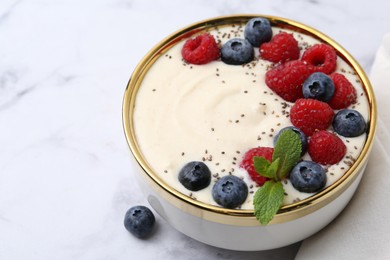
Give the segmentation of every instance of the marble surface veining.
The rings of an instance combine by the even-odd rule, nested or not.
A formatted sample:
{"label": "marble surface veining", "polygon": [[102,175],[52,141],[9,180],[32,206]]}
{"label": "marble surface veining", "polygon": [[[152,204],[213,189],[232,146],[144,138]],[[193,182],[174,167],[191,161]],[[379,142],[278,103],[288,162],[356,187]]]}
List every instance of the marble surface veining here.
{"label": "marble surface veining", "polygon": [[132,176],[130,154],[122,131],[121,108],[124,90],[133,69],[150,48],[168,34],[199,20],[221,15],[244,13],[258,13],[285,17],[313,26],[334,39],[351,52],[366,71],[370,70],[374,55],[383,35],[390,30],[390,2],[385,0],[364,1],[310,0],[239,1],[219,0],[210,1],[168,0],[162,1],[140,0],[49,0],[1,0],[0,5],[0,259],[157,259],[293,259],[300,243],[285,248],[260,252],[239,252],[214,248],[190,239],[173,229],[158,215],[156,232],[149,240],[139,240],[127,233],[122,224],[125,212],[131,206],[138,204],[149,205]]}

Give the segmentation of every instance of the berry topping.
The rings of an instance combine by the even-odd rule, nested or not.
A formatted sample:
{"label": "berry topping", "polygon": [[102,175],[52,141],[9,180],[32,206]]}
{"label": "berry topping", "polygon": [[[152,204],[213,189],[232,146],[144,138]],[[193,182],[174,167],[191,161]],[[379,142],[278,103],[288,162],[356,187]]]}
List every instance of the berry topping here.
{"label": "berry topping", "polygon": [[334,95],[335,87],[333,82],[331,78],[325,74],[321,72],[315,72],[308,77],[303,84],[303,94],[305,98],[310,98],[319,100],[324,102],[328,102],[333,96]]}
{"label": "berry topping", "polygon": [[178,177],[180,183],[189,190],[193,191],[197,191],[202,189],[206,187],[210,184],[211,178],[211,173],[207,165],[202,162],[198,161],[194,161],[186,164],[180,171]]}
{"label": "berry topping", "polygon": [[253,148],[247,151],[244,156],[243,159],[240,164],[240,167],[246,170],[252,179],[254,181],[260,186],[261,186],[269,179],[263,176],[262,176],[258,173],[257,172],[254,167],[254,161],[253,159],[255,156],[264,158],[270,162],[272,161],[272,157],[273,155],[274,149],[269,147],[256,147],[258,148]]}
{"label": "berry topping", "polygon": [[302,89],[302,85],[306,78],[312,73],[309,68],[304,62],[297,60],[293,61],[290,61],[280,65],[266,72],[265,79],[267,86],[275,92],[286,101],[293,102],[300,98],[303,98]]}
{"label": "berry topping", "polygon": [[332,124],[335,131],[339,134],[346,137],[355,137],[359,136],[365,132],[366,128],[366,124],[365,120],[361,114],[358,111],[350,109],[345,109],[337,112],[333,120],[333,124]]}
{"label": "berry topping", "polygon": [[275,137],[273,142],[275,146],[280,135],[282,133],[285,131],[290,129],[291,130],[298,134],[299,137],[301,142],[301,156],[305,154],[307,150],[308,140],[306,136],[301,130],[297,128],[292,126],[287,126],[289,127],[282,128]]}
{"label": "berry topping", "polygon": [[330,76],[334,83],[335,87],[335,92],[332,99],[328,102],[330,106],[334,109],[341,109],[346,108],[352,104],[356,102],[357,97],[356,90],[349,80],[343,75],[338,73],[332,73]]}
{"label": "berry topping", "polygon": [[214,185],[212,189],[212,195],[214,200],[220,205],[226,208],[232,209],[237,207],[241,205],[246,199],[248,194],[248,188],[246,184],[243,180],[236,176],[232,175],[228,175],[219,179]]}
{"label": "berry topping", "polygon": [[134,206],[127,211],[125,215],[124,221],[124,225],[125,227],[130,233],[139,238],[144,238],[148,236],[152,233],[155,222],[155,218],[151,210],[148,208],[144,206]]}
{"label": "berry topping", "polygon": [[254,56],[254,51],[253,47],[247,40],[238,38],[235,38],[228,41],[222,46],[221,51],[221,59],[224,63],[232,65],[239,65],[247,63],[253,60]]}
{"label": "berry topping", "polygon": [[292,185],[296,189],[301,192],[311,193],[320,191],[325,185],[327,179],[325,171],[321,165],[312,161],[301,161],[293,168],[291,172],[289,177]]}
{"label": "berry topping", "polygon": [[312,70],[318,72],[322,72],[326,74],[330,74],[335,71],[336,67],[336,62],[337,56],[336,52],[333,47],[326,44],[316,44],[306,50],[303,54],[301,60],[312,66],[310,66]]}
{"label": "berry topping", "polygon": [[245,27],[244,31],[244,35],[246,39],[250,42],[252,46],[257,47],[259,47],[262,43],[270,41],[272,37],[272,30],[271,25],[268,19],[264,18],[252,18],[254,19],[249,20]]}
{"label": "berry topping", "polygon": [[205,33],[197,36],[197,37],[187,40],[184,44],[182,50],[182,55],[183,59],[189,63],[199,65],[208,63],[214,60],[217,60],[220,56],[220,51],[218,46],[213,36],[207,33]]}
{"label": "berry topping", "polygon": [[260,56],[264,59],[275,63],[279,62],[283,63],[290,60],[295,60],[299,58],[300,54],[300,50],[298,46],[298,42],[295,39],[291,33],[281,32],[273,37],[270,42],[264,43],[260,46]]}
{"label": "berry topping", "polygon": [[335,164],[339,162],[343,158],[346,153],[346,146],[338,136],[325,130],[314,133],[309,139],[308,152],[312,160],[316,162],[324,165],[331,164]]}
{"label": "berry topping", "polygon": [[331,125],[334,113],[331,107],[326,103],[318,100],[312,99],[300,99],[291,107],[290,114],[290,119],[293,125],[298,128],[302,130],[307,136],[311,136],[315,131],[320,130],[325,130]]}

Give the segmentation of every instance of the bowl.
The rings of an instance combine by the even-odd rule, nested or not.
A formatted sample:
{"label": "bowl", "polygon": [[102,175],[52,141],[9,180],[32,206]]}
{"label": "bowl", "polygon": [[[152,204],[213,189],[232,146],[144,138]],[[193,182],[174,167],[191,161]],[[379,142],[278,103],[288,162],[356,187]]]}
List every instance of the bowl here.
{"label": "bowl", "polygon": [[[194,239],[213,246],[234,250],[249,251],[266,250],[286,246],[302,240],[316,233],[332,221],[344,208],[350,200],[358,187],[366,166],[374,139],[377,114],[373,90],[366,75],[356,60],[342,47],[332,39],[311,27],[289,19],[264,15],[229,15],[210,19],[198,22],[182,29],[168,36],[151,49],[140,62],[132,74],[125,91],[123,102],[123,125],[125,134],[134,162],[135,169],[134,174],[146,196],[150,204],[158,214],[177,230]],[[229,209],[203,202],[185,194],[172,187],[160,175],[155,172],[140,149],[134,127],[134,114],[137,95],[143,79],[157,59],[163,56],[173,46],[195,35],[213,28],[233,24],[244,24],[250,19],[255,17],[263,17],[268,19],[273,26],[291,30],[310,36],[321,42],[331,45],[336,51],[339,57],[352,67],[363,87],[369,109],[367,123],[366,141],[359,155],[349,169],[335,182],[316,194],[306,198],[281,207],[270,223],[266,225],[260,225],[251,209]],[[145,117],[143,120],[152,120]]]}

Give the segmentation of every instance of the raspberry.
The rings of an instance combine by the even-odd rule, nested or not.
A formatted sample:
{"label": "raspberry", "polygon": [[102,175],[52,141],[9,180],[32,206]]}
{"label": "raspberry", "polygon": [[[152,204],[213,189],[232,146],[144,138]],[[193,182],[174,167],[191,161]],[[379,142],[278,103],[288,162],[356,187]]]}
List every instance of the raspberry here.
{"label": "raspberry", "polygon": [[260,46],[260,56],[264,59],[275,63],[279,62],[283,63],[290,60],[295,60],[299,58],[300,54],[300,50],[298,46],[298,43],[293,36],[293,35],[285,32],[281,32],[273,37],[270,42],[264,43]]}
{"label": "raspberry", "polygon": [[218,46],[213,36],[208,33],[204,33],[197,36],[197,37],[187,40],[184,44],[182,50],[182,55],[185,61],[189,63],[200,65],[201,64],[205,64],[217,59],[220,57],[220,51]]}
{"label": "raspberry", "polygon": [[335,71],[336,67],[336,62],[337,56],[336,52],[333,47],[326,44],[316,44],[306,50],[303,54],[301,60],[309,64],[313,72],[322,72],[326,74],[330,74]]}
{"label": "raspberry", "polygon": [[307,136],[311,136],[315,131],[320,130],[324,130],[328,128],[332,122],[334,112],[330,106],[326,103],[318,100],[312,99],[300,99],[291,107],[290,114],[290,119],[293,125],[298,128],[302,130]]}
{"label": "raspberry", "polygon": [[356,103],[357,95],[356,90],[349,80],[343,75],[338,73],[334,73],[330,75],[331,80],[332,79],[335,86],[335,91],[332,99],[328,102],[330,106],[334,109],[342,109],[346,108],[352,104]]}
{"label": "raspberry", "polygon": [[331,164],[335,164],[339,162],[343,158],[346,153],[346,147],[342,140],[336,135],[327,131],[323,130],[315,133],[310,137],[309,141],[308,152],[312,160],[316,162],[324,165]]}
{"label": "raspberry", "polygon": [[281,97],[287,101],[294,102],[298,99],[303,97],[302,89],[302,85],[305,80],[312,72],[307,65],[303,62],[298,60],[289,61],[278,66],[266,72],[265,79],[267,86],[275,92]]}
{"label": "raspberry", "polygon": [[247,151],[244,156],[243,159],[240,164],[240,167],[246,170],[252,179],[254,181],[260,186],[261,186],[269,179],[265,177],[260,175],[256,172],[256,171],[254,167],[253,157],[257,156],[259,157],[263,157],[270,162],[272,161],[272,157],[273,155],[274,149],[269,147],[256,147],[258,148],[253,148]]}

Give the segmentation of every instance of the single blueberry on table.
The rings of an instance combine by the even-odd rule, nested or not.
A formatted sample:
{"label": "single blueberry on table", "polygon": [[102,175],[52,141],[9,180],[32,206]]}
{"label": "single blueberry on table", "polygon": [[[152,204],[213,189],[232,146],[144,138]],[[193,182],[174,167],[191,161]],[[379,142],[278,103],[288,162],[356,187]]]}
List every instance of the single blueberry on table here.
{"label": "single blueberry on table", "polygon": [[253,47],[247,40],[238,38],[235,38],[228,41],[222,46],[221,51],[221,60],[225,63],[231,65],[239,65],[247,63],[253,60],[254,56],[254,51]]}
{"label": "single blueberry on table", "polygon": [[321,101],[326,102],[330,101],[333,96],[335,91],[335,87],[333,82],[331,78],[327,75],[321,72],[316,72],[312,74],[304,81],[302,89],[304,97],[309,98],[316,99]]}
{"label": "single blueberry on table", "polygon": [[212,189],[212,195],[214,200],[220,205],[226,208],[232,209],[237,207],[241,205],[246,199],[248,194],[248,188],[246,184],[243,180],[236,176],[232,175],[228,175],[219,179],[214,185]]}
{"label": "single blueberry on table", "polygon": [[344,109],[337,112],[333,120],[332,126],[336,132],[337,133],[345,137],[355,137],[359,136],[365,132],[367,127],[366,124],[365,120],[361,114],[358,111],[350,109]]}
{"label": "single blueberry on table", "polygon": [[308,143],[308,139],[307,137],[300,129],[293,126],[287,126],[289,127],[282,128],[275,137],[273,141],[274,145],[275,146],[278,139],[281,133],[286,130],[291,130],[298,134],[301,141],[302,148],[301,152],[301,156],[305,154],[307,150]]}
{"label": "single blueberry on table", "polygon": [[271,25],[268,19],[258,17],[260,18],[254,18],[248,21],[248,22],[245,27],[244,32],[244,37],[250,42],[253,47],[259,47],[262,43],[270,41],[273,35]]}
{"label": "single blueberry on table", "polygon": [[211,180],[211,173],[207,165],[202,162],[198,161],[194,161],[187,163],[179,172],[178,178],[180,183],[189,190],[193,191],[197,191],[202,189],[206,187],[210,184]]}
{"label": "single blueberry on table", "polygon": [[294,167],[290,173],[289,179],[294,188],[301,192],[310,193],[316,192],[322,189],[326,184],[327,179],[326,174],[324,168],[320,165],[312,161],[301,161]]}
{"label": "single blueberry on table", "polygon": [[124,226],[130,233],[139,238],[145,238],[151,234],[155,223],[155,218],[151,210],[144,206],[133,206],[126,212],[124,220]]}

